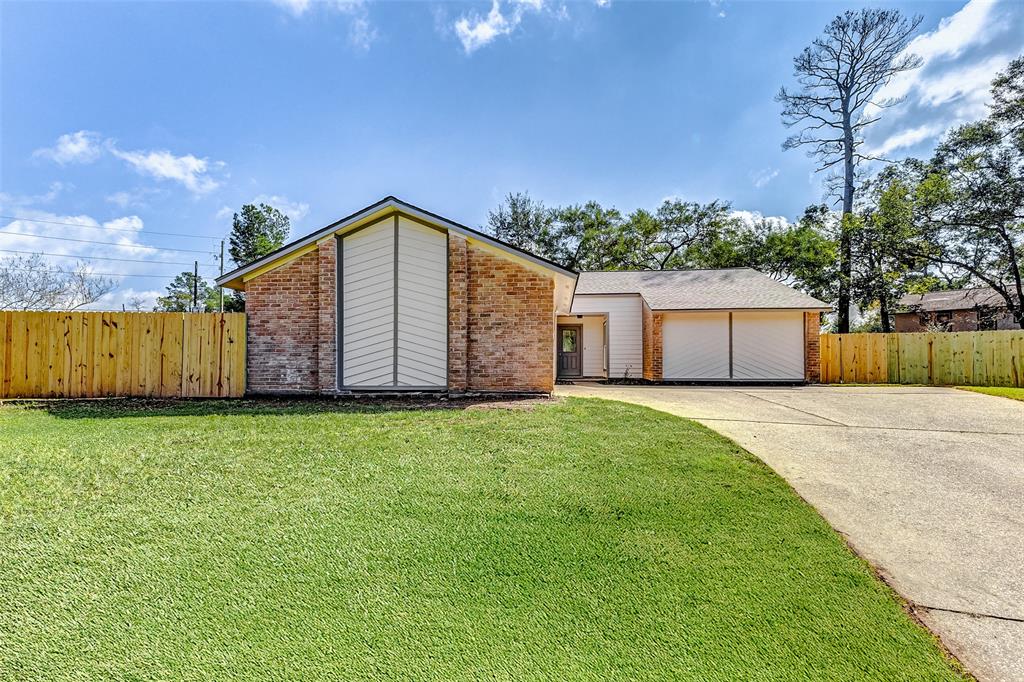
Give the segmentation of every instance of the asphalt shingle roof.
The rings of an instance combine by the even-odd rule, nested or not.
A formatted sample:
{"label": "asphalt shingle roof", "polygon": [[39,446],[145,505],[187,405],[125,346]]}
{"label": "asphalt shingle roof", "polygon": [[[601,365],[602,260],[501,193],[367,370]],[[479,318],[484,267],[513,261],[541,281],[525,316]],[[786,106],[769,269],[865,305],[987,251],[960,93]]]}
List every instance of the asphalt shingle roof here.
{"label": "asphalt shingle roof", "polygon": [[829,309],[827,304],[750,268],[729,268],[731,269],[663,271],[613,271],[580,273],[575,291],[576,295],[591,294],[640,294],[653,310],[772,309]]}
{"label": "asphalt shingle roof", "polygon": [[929,292],[924,294],[906,294],[898,302],[900,306],[922,311],[941,311],[971,309],[981,306],[1006,307],[1006,302],[995,290],[986,287]]}

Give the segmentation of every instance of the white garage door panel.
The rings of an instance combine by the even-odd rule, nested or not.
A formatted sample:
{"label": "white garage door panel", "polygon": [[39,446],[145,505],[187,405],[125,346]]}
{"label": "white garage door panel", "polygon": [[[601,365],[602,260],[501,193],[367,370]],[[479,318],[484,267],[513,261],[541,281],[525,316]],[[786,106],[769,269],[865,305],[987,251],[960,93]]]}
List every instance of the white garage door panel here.
{"label": "white garage door panel", "polygon": [[342,357],[343,386],[374,387],[392,385],[394,370],[394,230],[392,221],[384,221],[342,239],[342,290],[343,294]]}
{"label": "white garage door panel", "polygon": [[740,380],[799,380],[804,378],[803,348],[804,344],[803,312],[787,312],[758,313],[748,312],[733,313],[733,378]]}
{"label": "white garage door panel", "polygon": [[447,384],[447,239],[446,234],[400,217],[398,260],[398,348],[397,365],[399,386],[444,388]]}
{"label": "white garage door panel", "polygon": [[729,313],[682,313],[677,314],[666,314],[663,320],[663,377],[668,380],[729,379]]}

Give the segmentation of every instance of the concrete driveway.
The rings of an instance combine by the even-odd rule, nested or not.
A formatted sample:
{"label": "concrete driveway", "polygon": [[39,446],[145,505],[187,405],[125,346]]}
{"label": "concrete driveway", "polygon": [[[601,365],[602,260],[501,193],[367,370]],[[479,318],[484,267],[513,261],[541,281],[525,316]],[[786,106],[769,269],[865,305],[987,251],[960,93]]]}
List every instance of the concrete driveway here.
{"label": "concrete driveway", "polygon": [[557,387],[556,394],[612,399],[635,403],[696,420],[736,441],[777,471],[873,564],[975,675],[984,680],[1024,680],[1024,402],[950,389],[926,387],[638,387],[590,384]]}

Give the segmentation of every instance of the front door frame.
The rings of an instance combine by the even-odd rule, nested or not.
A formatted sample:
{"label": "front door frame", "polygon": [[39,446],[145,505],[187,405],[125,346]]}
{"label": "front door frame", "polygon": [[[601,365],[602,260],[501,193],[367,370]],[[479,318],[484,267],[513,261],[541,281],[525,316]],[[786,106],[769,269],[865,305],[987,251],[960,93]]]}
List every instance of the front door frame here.
{"label": "front door frame", "polygon": [[[556,374],[557,378],[579,378],[583,376],[583,324],[559,323],[556,329],[557,348],[556,349]],[[562,371],[560,358],[563,354],[562,347],[562,330],[571,328],[576,329],[576,350],[574,353],[578,358],[578,372],[574,374],[567,374]]]}

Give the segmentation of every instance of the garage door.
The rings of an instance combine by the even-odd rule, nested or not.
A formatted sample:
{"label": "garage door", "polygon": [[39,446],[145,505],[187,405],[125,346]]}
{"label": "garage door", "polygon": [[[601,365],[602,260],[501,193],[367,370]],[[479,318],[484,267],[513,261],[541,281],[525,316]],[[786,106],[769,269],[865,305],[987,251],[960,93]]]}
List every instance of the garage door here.
{"label": "garage door", "polygon": [[802,380],[804,376],[804,343],[803,312],[788,312],[733,312],[733,378],[739,380]]}
{"label": "garage door", "polygon": [[716,313],[688,313],[666,314],[663,320],[663,377],[668,380],[717,380],[730,378],[729,351],[729,313]]}
{"label": "garage door", "polygon": [[341,241],[341,345],[340,362],[342,387],[370,389],[419,388],[445,388],[447,383],[447,234],[402,217],[388,219],[345,235]]}
{"label": "garage door", "polygon": [[696,380],[779,381],[802,380],[804,376],[803,312],[799,311],[668,313],[663,317],[663,377],[667,380]]}

